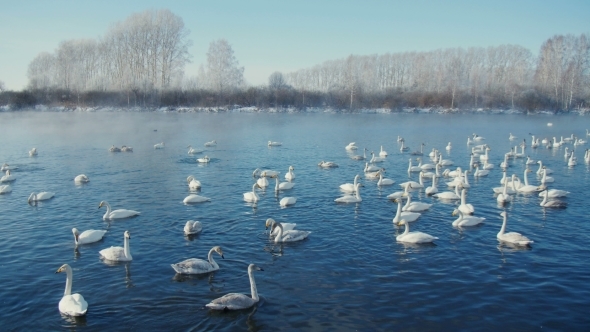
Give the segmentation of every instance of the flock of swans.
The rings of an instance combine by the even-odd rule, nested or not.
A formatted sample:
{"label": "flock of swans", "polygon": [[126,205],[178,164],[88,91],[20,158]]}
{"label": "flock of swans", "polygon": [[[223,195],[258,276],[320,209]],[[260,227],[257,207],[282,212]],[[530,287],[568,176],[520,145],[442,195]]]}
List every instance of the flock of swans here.
{"label": "flock of swans", "polygon": [[[398,205],[392,221],[395,226],[404,226],[404,231],[395,237],[397,241],[407,243],[431,243],[439,238],[417,230],[410,232],[410,224],[418,220],[433,204],[412,200],[412,193],[422,189],[426,195],[441,200],[457,202],[452,215],[459,217],[451,222],[451,227],[468,227],[481,225],[487,218],[474,216],[476,208],[467,202],[467,193],[470,187],[469,173],[475,178],[487,176],[493,172],[494,165],[489,163],[491,147],[481,143],[486,139],[476,134],[467,138],[467,144],[471,151],[468,169],[441,169],[454,165],[453,161],[444,158],[439,151],[433,148],[429,155],[424,152],[422,143],[419,151],[409,152],[404,139],[398,136],[399,151],[416,157],[417,165],[413,165],[413,158],[409,158],[408,175],[418,173],[418,181],[407,181],[400,184],[401,189],[386,196]],[[587,143],[573,135],[567,138],[540,141],[533,136],[529,145],[523,140],[520,154],[517,146],[505,153],[501,166],[503,174],[499,187],[492,188],[499,205],[511,204],[514,195],[537,193],[543,200],[538,204],[544,208],[563,208],[567,206],[566,202],[555,199],[569,195],[568,191],[547,187],[555,182],[555,178],[548,176],[552,171],[544,166],[542,161],[534,161],[527,156],[522,182],[516,174],[506,175],[510,161],[525,157],[525,149],[543,147],[550,149],[566,144],[580,145]],[[252,175],[254,180],[250,191],[243,193],[243,201],[256,204],[261,198],[256,191],[269,187],[274,179],[274,190],[278,195],[295,187],[295,168],[290,165],[281,183],[279,171],[255,169]],[[352,160],[365,161],[365,167],[361,171],[366,179],[376,179],[378,187],[393,186],[396,180],[384,177],[386,171],[378,164],[387,160],[389,154],[381,145],[378,156],[373,152],[369,161],[364,147],[362,155],[354,154],[358,148],[354,141],[344,147]],[[251,287],[251,296],[238,293],[231,293],[210,302],[206,307],[216,310],[231,310],[249,308],[259,301],[253,272],[263,270],[254,264],[249,264],[248,275]],[[89,305],[81,294],[72,294],[72,268],[65,263],[55,273],[65,272],[67,277],[64,294],[58,305],[60,312],[66,315],[77,316],[85,315]],[[208,251],[207,259],[191,258],[171,265],[175,272],[181,274],[202,274],[219,270],[220,266],[214,259],[214,253],[224,258],[222,247],[215,246]],[[265,228],[270,228],[269,239],[275,243],[300,241],[306,239],[312,232],[296,229],[295,223],[280,223],[269,217],[265,222]],[[125,262],[132,260],[130,245],[131,233],[126,230],[123,235],[123,247],[111,247],[100,250],[99,254],[102,260]],[[356,174],[352,183],[344,183],[338,187],[344,194],[333,201],[337,203],[361,203],[362,175]],[[497,240],[517,246],[530,246],[534,241],[519,233],[506,231],[508,214],[504,211],[499,214],[503,219]],[[107,230],[88,230],[81,232],[73,227],[75,246],[101,241]],[[98,208],[105,207],[104,220],[108,221],[139,216],[140,212],[134,210],[120,209],[113,210],[108,202],[100,201]],[[208,202],[212,199],[196,194],[201,188],[201,182],[191,175],[186,180],[191,193],[182,202],[187,204]],[[204,227],[200,221],[188,220],[183,228],[184,234],[188,235],[200,233]],[[17,167],[4,163],[0,169],[5,172],[0,183],[11,183],[17,179],[12,173]],[[49,192],[40,192],[29,195],[29,204],[53,198],[56,194]],[[528,167],[538,164],[539,185],[531,185],[526,174],[534,172]],[[566,148],[564,157],[570,167],[576,166],[575,150]],[[286,196],[280,199],[279,205],[284,208],[297,203],[297,197]],[[76,184],[89,183],[89,177],[82,173],[74,178]],[[322,161],[317,165],[322,168],[336,168],[338,164],[328,161]],[[133,152],[131,147],[118,148],[112,145],[110,152]],[[12,189],[10,185],[0,185],[0,194],[9,193]],[[189,156],[205,152],[189,146]],[[268,147],[282,146],[281,142],[268,141]],[[216,147],[217,141],[211,141],[203,144],[207,147]],[[453,190],[439,191],[438,184],[447,186]],[[583,160],[590,163],[590,153],[587,149]],[[209,163],[210,157],[196,159],[200,163]],[[37,148],[28,151],[30,156],[38,156]],[[165,145],[161,142],[154,145],[154,149],[163,149]],[[444,149],[450,152],[454,147],[449,141]],[[510,133],[508,140],[512,141],[518,138]],[[432,181],[430,187],[425,184],[425,179]],[[425,164],[423,157],[431,160]]]}

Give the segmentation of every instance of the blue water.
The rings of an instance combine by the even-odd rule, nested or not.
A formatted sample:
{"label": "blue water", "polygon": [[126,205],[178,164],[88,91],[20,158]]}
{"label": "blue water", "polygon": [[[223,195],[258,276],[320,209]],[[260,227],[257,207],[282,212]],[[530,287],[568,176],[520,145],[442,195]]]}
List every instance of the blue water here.
{"label": "blue water", "polygon": [[[18,166],[12,194],[0,195],[0,297],[2,330],[308,330],[498,330],[581,330],[590,326],[590,256],[587,193],[590,171],[583,159],[585,146],[577,147],[578,166],[568,168],[563,156],[565,146],[552,150],[527,148],[526,153],[554,170],[554,188],[570,190],[567,210],[542,209],[538,195],[517,195],[513,203],[499,208],[491,188],[498,186],[502,174],[499,165],[505,153],[532,133],[541,138],[574,134],[584,138],[590,119],[579,116],[366,114],[204,114],[150,113],[0,113],[0,161]],[[484,225],[461,230],[452,227],[454,203],[440,202],[418,190],[412,200],[435,204],[410,227],[440,238],[431,245],[409,245],[396,242],[395,237],[404,230],[391,224],[397,205],[385,198],[407,179],[408,153],[399,153],[398,134],[415,151],[423,141],[427,153],[434,147],[465,170],[469,165],[467,139],[474,132],[484,137],[491,148],[489,161],[497,165],[488,177],[470,181],[467,201],[475,206],[475,215],[486,218]],[[345,205],[333,202],[341,194],[337,187],[362,173],[364,163],[350,159],[344,147],[350,142],[377,152],[381,144],[390,154],[382,165],[397,184],[379,189],[375,180],[363,180],[362,203]],[[241,194],[252,189],[254,168],[274,169],[285,174],[291,164],[295,169],[295,188],[276,197],[272,186],[260,192],[261,200],[255,205],[244,202]],[[262,301],[253,309],[227,313],[213,312],[203,306],[229,292],[251,293],[246,270],[250,262],[265,269],[254,274]],[[57,307],[65,286],[65,275],[53,273],[65,262],[74,268],[73,292],[82,293],[89,305],[87,316],[75,319],[61,316]],[[204,258],[215,244],[223,247],[225,259],[215,256],[221,270],[202,276],[178,276],[169,265],[191,257]],[[313,231],[305,241],[280,245],[270,244],[263,224],[268,216],[280,221],[297,223],[297,229]],[[122,246],[124,230],[131,232],[132,263],[107,265],[99,259],[98,250],[112,246]],[[499,212],[508,211],[508,231],[520,232],[535,241],[530,248],[517,248],[498,243],[496,236],[502,222]],[[102,241],[75,249],[71,228],[109,230]],[[96,208],[103,199],[114,207],[142,211],[139,217],[109,222],[101,220],[105,210]],[[190,193],[185,178],[192,174],[204,184],[199,194],[211,198],[211,202],[185,206],[181,200]],[[36,206],[27,205],[27,198],[32,191],[53,191],[57,196]],[[204,224],[202,233],[190,238],[183,236],[183,224],[192,218]],[[202,166],[186,153],[189,144],[202,149],[213,160]],[[523,177],[524,159],[511,160],[508,173]],[[285,196],[296,196],[297,204],[282,209],[277,202]],[[109,146],[133,146],[134,153],[109,153]],[[73,178],[82,172],[90,177],[89,184],[75,186]],[[340,164],[336,169],[321,169],[317,165],[322,159]],[[282,147],[267,148],[267,140],[284,142]],[[219,146],[205,149],[203,143],[215,139]],[[528,173],[531,184],[540,183],[535,173]],[[36,158],[27,156],[33,146],[40,152]],[[154,150],[152,145],[164,141],[166,149]],[[520,138],[514,142],[507,139],[510,132]],[[453,149],[447,154],[446,143],[452,141]],[[439,190],[447,189],[440,180]]]}

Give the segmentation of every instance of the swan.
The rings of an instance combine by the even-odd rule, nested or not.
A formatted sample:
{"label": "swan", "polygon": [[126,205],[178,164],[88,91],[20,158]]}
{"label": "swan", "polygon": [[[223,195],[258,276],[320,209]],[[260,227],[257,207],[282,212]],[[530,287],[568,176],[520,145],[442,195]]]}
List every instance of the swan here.
{"label": "swan", "polygon": [[[425,145],[426,144],[422,143],[420,145],[420,151],[417,151],[411,152],[411,155],[421,155],[425,154],[423,152],[423,148]],[[435,150],[434,148],[433,151]]]}
{"label": "swan", "polygon": [[407,197],[407,199],[406,204],[402,207],[402,211],[405,212],[417,212],[426,210],[430,208],[433,204],[431,204],[420,202],[411,202],[411,194],[405,194],[402,196]]}
{"label": "swan", "polygon": [[411,184],[409,183],[407,183],[403,186],[404,190],[402,191],[395,192],[393,193],[388,195],[387,198],[393,200],[398,199],[402,197],[404,193],[408,193],[411,188]]}
{"label": "swan", "polygon": [[484,154],[485,155],[480,155],[480,159],[481,161],[485,161],[489,160],[489,158],[488,151],[492,150],[488,147],[486,147]]}
{"label": "swan", "polygon": [[508,193],[507,184],[508,186],[508,181],[505,181],[502,193],[500,193],[497,197],[497,202],[501,204],[507,203],[512,201],[512,195],[511,197]]}
{"label": "swan", "polygon": [[418,219],[421,215],[421,213],[415,212],[406,211],[402,211],[402,203],[401,199],[396,199],[393,201],[397,203],[397,209],[396,214],[393,219],[392,222],[396,225],[400,225],[401,221],[406,220],[404,221],[411,222],[412,222]]}
{"label": "swan", "polygon": [[259,199],[259,197],[255,190],[257,188],[261,189],[263,188],[259,186],[258,183],[254,183],[252,187],[252,191],[251,192],[247,192],[243,194],[244,201],[249,202],[257,202]]}
{"label": "swan", "polygon": [[546,189],[542,192],[544,193],[542,203],[541,201],[540,206],[548,208],[566,208],[568,203],[557,200],[548,200],[547,189]]}
{"label": "swan", "polygon": [[552,177],[547,176],[547,173],[545,172],[544,171],[541,180],[541,184],[544,185],[547,183],[551,183],[554,182],[554,178]]}
{"label": "swan", "polygon": [[133,148],[128,146],[123,145],[121,148],[121,152],[133,152]]}
{"label": "swan", "polygon": [[480,141],[485,140],[485,138],[474,133],[473,134],[473,141]]}
{"label": "swan", "polygon": [[532,165],[536,163],[537,162],[529,157],[531,156],[527,156],[527,162],[526,160],[525,165]]}
{"label": "swan", "polygon": [[494,165],[489,163],[488,164],[488,160],[485,160],[482,167],[483,170],[490,170],[494,168]]}
{"label": "swan", "polygon": [[432,186],[430,186],[425,189],[425,193],[428,195],[433,195],[437,193],[438,192],[437,183],[437,179],[436,177],[432,177]]}
{"label": "swan", "polygon": [[505,177],[506,172],[504,172],[503,181],[501,181],[502,186],[492,188],[493,192],[497,194],[502,194],[504,191],[504,185],[509,185],[512,187],[510,188],[506,188],[506,193],[512,195],[512,194],[516,194],[517,190],[516,189],[516,182],[517,184],[516,175],[512,173],[511,180],[509,180]]}
{"label": "swan", "polygon": [[37,154],[37,150],[36,148],[32,148],[29,152],[29,156],[37,156],[38,152]]}
{"label": "swan", "polygon": [[509,140],[514,140],[519,137],[515,136],[511,133],[509,135]]}
{"label": "swan", "polygon": [[101,206],[106,206],[107,210],[105,214],[103,216],[103,220],[107,220],[126,218],[138,215],[140,214],[140,212],[132,210],[120,209],[114,210],[112,211],[109,203],[105,201],[101,201],[98,207],[99,208],[103,207]]}
{"label": "swan", "polygon": [[208,259],[206,260],[195,258],[191,258],[175,264],[171,264],[171,267],[179,274],[200,274],[207,273],[219,270],[219,266],[218,265],[213,258],[213,253],[215,252],[219,254],[224,259],[223,251],[220,246],[215,246],[211,248],[208,254]]}
{"label": "swan", "polygon": [[424,178],[437,178],[441,176],[440,171],[441,165],[437,163],[436,165],[435,163],[435,172],[424,172],[423,175]]}
{"label": "swan", "polygon": [[189,148],[188,153],[189,155],[202,153],[203,152],[202,150],[198,150],[194,148],[190,145],[186,147]]}
{"label": "swan", "polygon": [[400,235],[396,236],[396,241],[400,242],[413,243],[428,243],[432,242],[438,238],[422,232],[415,232],[417,231],[411,232],[409,230],[409,222],[403,220],[399,223],[405,225],[405,231]]}
{"label": "swan", "polygon": [[275,190],[277,192],[281,190],[288,190],[293,188],[295,184],[290,182],[283,182],[279,183],[279,181],[278,177],[274,177],[276,181]]}
{"label": "swan", "polygon": [[183,199],[183,203],[187,204],[194,203],[199,203],[211,201],[211,199],[206,197],[194,194],[190,194]]}
{"label": "swan", "polygon": [[80,234],[77,228],[73,228],[72,230],[75,240],[75,245],[77,246],[82,244],[86,244],[96,242],[101,240],[106,232],[108,231],[104,230],[87,230],[81,233]]}
{"label": "swan", "polygon": [[[273,227],[273,224],[277,222],[272,218],[268,218],[265,223],[266,227],[267,230],[269,226],[270,228],[271,226],[271,232],[269,233],[269,237],[273,237],[278,235],[279,234],[280,228],[276,227]],[[281,223],[284,232],[294,230],[297,224],[295,223]]]}
{"label": "swan", "polygon": [[18,167],[16,166],[10,166],[9,164],[5,163],[0,167],[0,171],[13,170],[18,169]]}
{"label": "swan", "polygon": [[454,164],[455,163],[451,160],[447,159],[443,159],[441,154],[439,152],[438,154],[438,164],[440,164],[442,166],[450,166]]}
{"label": "swan", "polygon": [[507,213],[504,211],[500,214],[503,218],[503,223],[500,231],[497,235],[497,239],[501,241],[506,242],[513,244],[524,246],[534,243],[534,242],[519,233],[513,232],[505,233],[506,226],[507,222]]}
{"label": "swan", "polygon": [[452,177],[454,178],[461,177],[462,175],[462,169],[459,167],[457,167],[457,169],[453,171],[451,171],[445,170],[443,173],[444,176]]}
{"label": "swan", "polygon": [[189,235],[196,234],[202,231],[202,223],[199,221],[188,220],[190,221],[187,221],[183,229],[185,235]]}
{"label": "swan", "polygon": [[468,176],[469,170],[465,170],[467,171],[464,171],[462,176],[459,176],[455,177],[453,181],[447,182],[447,185],[451,187],[456,187],[454,186],[460,185],[464,188],[470,188],[470,185],[468,181]]}
{"label": "swan", "polygon": [[413,166],[412,164],[412,160],[413,159],[409,158],[409,162],[408,173],[413,172],[421,172],[422,170],[423,169],[419,166]]}
{"label": "swan", "polygon": [[573,152],[572,152],[570,157],[568,161],[568,165],[569,167],[573,167],[573,166],[577,165],[577,158],[575,157]]}
{"label": "swan", "polygon": [[400,152],[405,152],[409,150],[409,147],[406,147],[405,144],[405,140],[402,139],[401,142]]}
{"label": "swan", "polygon": [[445,149],[448,151],[450,151],[452,148],[451,142],[448,142],[448,143]]}
{"label": "swan", "polygon": [[298,200],[294,197],[285,197],[281,199],[279,203],[281,207],[285,207],[290,205],[294,205],[297,201]]}
{"label": "swan", "polygon": [[270,170],[261,170],[257,168],[257,169],[254,170],[252,176],[254,177],[267,176],[271,177],[274,176],[278,176],[280,173],[278,171]]}
{"label": "swan", "polygon": [[525,169],[524,174],[524,185],[518,188],[517,189],[518,192],[523,193],[529,193],[533,192],[538,191],[539,188],[536,186],[530,185],[528,184],[527,173],[532,171],[529,169]]}
{"label": "swan", "polygon": [[257,184],[262,188],[269,186],[269,181],[268,181],[266,172],[263,172],[260,177],[256,181]]}
{"label": "swan", "polygon": [[293,172],[294,168],[293,166],[289,166],[288,171],[285,175],[285,179],[289,181],[291,181],[295,179],[295,174]]}
{"label": "swan", "polygon": [[76,184],[77,183],[87,183],[89,182],[89,178],[84,174],[79,174],[81,175],[76,176],[74,180]]}
{"label": "swan", "polygon": [[418,162],[419,160],[419,165],[418,165],[421,169],[422,170],[428,170],[436,168],[434,164],[422,164],[422,160],[421,158],[417,158]]}
{"label": "swan", "polygon": [[0,183],[3,182],[9,182],[17,180],[15,176],[11,174],[10,170],[6,170],[5,173],[5,175],[1,178],[0,179]]}
{"label": "swan", "polygon": [[113,145],[109,148],[109,152],[121,152],[121,149]]}
{"label": "swan", "polygon": [[553,171],[551,169],[544,167],[542,161],[541,162],[540,160],[536,162],[539,164],[539,167],[536,173],[537,175],[541,175],[545,172],[548,175],[553,173]]}
{"label": "swan", "polygon": [[388,156],[388,154],[384,149],[383,151],[383,146],[380,146],[380,150],[379,155],[380,157],[384,157]]}
{"label": "swan", "polygon": [[[300,241],[306,239],[311,232],[309,231],[293,230],[285,231],[282,224],[273,220],[272,225],[272,229],[274,234],[274,229],[278,228],[278,232],[275,237],[274,241],[275,243],[292,242]],[[268,228],[268,222],[267,225]]]}
{"label": "swan", "polygon": [[458,208],[459,210],[465,214],[469,214],[469,215],[474,213],[474,208],[472,204],[467,204],[466,201],[466,189],[462,189],[461,192],[461,202]]}
{"label": "swan", "polygon": [[471,137],[468,136],[467,141],[467,145],[469,145],[473,144],[473,140],[472,142]]}
{"label": "swan", "polygon": [[360,179],[360,175],[357,174],[354,179],[352,184],[350,183],[341,184],[340,187],[339,185],[340,190],[350,193],[352,193],[355,191],[356,187],[356,185]]}
{"label": "swan", "polygon": [[355,155],[351,156],[351,159],[356,160],[366,160],[367,156],[366,158],[366,153],[367,149],[365,148],[363,148],[363,153],[362,157],[361,155]]}
{"label": "swan", "polygon": [[66,276],[67,276],[65,289],[64,294],[58,305],[60,312],[66,315],[71,316],[81,316],[85,315],[87,311],[88,305],[86,301],[82,295],[78,293],[72,294],[71,293],[73,275],[71,267],[67,264],[63,264],[55,273],[59,273],[66,272]]}
{"label": "swan", "polygon": [[340,203],[357,203],[362,201],[360,194],[360,183],[357,183],[355,187],[355,194],[353,195],[348,194],[338,198],[334,200],[335,202]]}
{"label": "swan", "polygon": [[564,190],[554,189],[546,189],[539,193],[539,197],[545,197],[547,194],[549,198],[566,197],[570,192]]}
{"label": "swan", "polygon": [[215,147],[217,144],[218,143],[214,140],[204,143],[204,146],[207,147]]}
{"label": "swan", "polygon": [[13,190],[12,189],[10,185],[0,185],[0,194],[4,194],[9,193]]}
{"label": "swan", "polygon": [[160,142],[162,143],[158,143],[154,145],[154,149],[163,149],[165,145],[164,142]]}
{"label": "swan", "polygon": [[453,227],[458,227],[473,226],[477,225],[481,223],[486,219],[482,217],[469,216],[465,216],[459,209],[455,209],[452,214],[454,216],[459,214],[459,218],[453,221],[452,224]]}
{"label": "swan", "polygon": [[53,196],[54,198],[55,193],[51,192],[42,192],[36,193],[32,192],[28,199],[28,203],[51,199]]}
{"label": "swan", "polygon": [[509,153],[507,153],[504,155],[504,159],[502,163],[501,161],[500,167],[505,169],[509,167],[508,161]]}
{"label": "swan", "polygon": [[271,141],[269,140],[267,144],[269,147],[274,146],[282,146],[282,143],[280,142]]}
{"label": "swan", "polygon": [[251,289],[251,293],[252,297],[249,297],[243,294],[239,293],[231,293],[227,294],[222,297],[215,299],[205,306],[214,310],[237,310],[249,308],[258,302],[259,298],[253,274],[254,270],[263,271],[263,269],[251,263],[248,267],[248,274],[250,281]]}
{"label": "swan", "polygon": [[111,261],[131,261],[132,257],[130,251],[129,243],[130,235],[129,231],[124,231],[124,247],[116,247],[112,246],[103,250],[99,251],[101,258]]}
{"label": "swan", "polygon": [[385,157],[376,157],[373,151],[371,153],[372,157],[369,162],[372,163],[380,162],[384,162],[385,161]]}
{"label": "swan", "polygon": [[345,148],[347,150],[355,150],[359,147],[357,147],[355,142],[352,142],[348,144]]}
{"label": "swan", "polygon": [[412,190],[413,189],[417,189],[424,188],[423,179],[423,172],[420,172],[419,175],[419,182],[414,181],[410,181],[404,182],[399,185],[403,188],[404,188],[409,184]]}
{"label": "swan", "polygon": [[474,173],[473,174],[474,177],[480,177],[487,176],[489,174],[489,170],[484,170],[486,169],[480,170],[478,165],[474,165],[476,169]]}
{"label": "swan", "polygon": [[394,180],[387,178],[383,178],[382,172],[380,170],[379,173],[379,180],[377,184],[379,186],[383,186],[392,185],[396,182]]}
{"label": "swan", "polygon": [[189,175],[186,180],[187,180],[188,186],[190,190],[197,190],[201,188],[201,182],[195,179],[194,176],[190,175]]}
{"label": "swan", "polygon": [[209,163],[210,161],[210,156],[209,158],[206,154],[204,157],[200,158],[197,159],[197,162],[200,163]]}
{"label": "swan", "polygon": [[378,170],[382,169],[378,167],[373,165],[369,165],[369,163],[366,163],[364,170],[365,173],[370,172],[380,171]]}
{"label": "swan", "polygon": [[385,170],[383,169],[379,169],[378,171],[374,172],[365,172],[365,178],[370,179],[375,179],[379,178],[379,175]]}
{"label": "swan", "polygon": [[[568,147],[566,147],[564,151],[564,159],[568,159],[570,157],[570,153]],[[573,151],[572,152],[573,154]]]}
{"label": "swan", "polygon": [[459,189],[463,187],[460,184],[455,186],[455,191],[447,191],[439,193],[434,194],[433,197],[440,199],[447,200],[457,200],[461,199]]}
{"label": "swan", "polygon": [[328,161],[322,161],[317,165],[324,168],[331,168],[338,167],[338,165],[336,163]]}
{"label": "swan", "polygon": [[[397,142],[400,142],[404,140],[403,137],[402,137],[398,135],[397,140]],[[589,134],[588,136],[590,136]]]}

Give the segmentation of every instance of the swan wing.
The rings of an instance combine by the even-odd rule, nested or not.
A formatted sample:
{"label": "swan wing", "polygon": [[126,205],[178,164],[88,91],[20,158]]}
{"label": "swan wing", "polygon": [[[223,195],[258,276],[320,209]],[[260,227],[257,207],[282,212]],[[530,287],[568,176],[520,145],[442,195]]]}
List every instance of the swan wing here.
{"label": "swan wing", "polygon": [[116,209],[118,210],[111,211],[111,213],[109,215],[109,219],[115,219],[126,218],[140,214],[140,212],[132,210],[120,209]]}
{"label": "swan wing", "polygon": [[520,245],[524,245],[529,244],[534,242],[529,239],[525,236],[519,233],[515,232],[510,232],[502,235],[500,239],[504,241]]}
{"label": "swan wing", "polygon": [[215,299],[205,306],[211,309],[218,310],[237,310],[249,308],[257,302],[253,299],[246,295],[239,293],[230,293],[219,298]]}
{"label": "swan wing", "polygon": [[107,248],[100,251],[99,252],[99,253],[104,259],[112,261],[126,261],[130,260],[125,255],[124,248],[122,247],[113,247]]}
{"label": "swan wing", "polygon": [[283,238],[279,240],[281,241],[279,242],[292,242],[304,240],[311,232],[307,231],[292,230],[283,233]]}
{"label": "swan wing", "polygon": [[198,274],[211,272],[217,270],[211,263],[205,260],[195,258],[191,258],[175,264],[171,264],[172,268],[179,274]]}
{"label": "swan wing", "polygon": [[96,242],[101,240],[106,232],[108,231],[104,230],[86,230],[79,235],[78,240],[78,244],[84,244]]}
{"label": "swan wing", "polygon": [[401,219],[402,219],[408,222],[412,222],[418,219],[421,215],[420,213],[414,212],[401,212],[400,215]]}
{"label": "swan wing", "polygon": [[460,227],[470,226],[474,226],[479,224],[483,222],[485,219],[486,218],[469,216],[464,216],[462,220],[458,225]]}
{"label": "swan wing", "polygon": [[396,238],[396,240],[401,242],[416,243],[427,243],[432,242],[438,238],[425,233],[419,232],[411,232],[409,233],[404,235],[404,234],[401,235]]}
{"label": "swan wing", "polygon": [[75,293],[77,294],[67,295],[63,296],[59,303],[59,310],[64,314],[71,316],[81,316],[86,314],[88,306],[87,302],[81,294]]}
{"label": "swan wing", "polygon": [[[281,222],[281,224],[283,228],[283,232],[287,232],[295,229],[295,228],[297,224],[295,223],[285,223]],[[277,236],[279,232],[279,228],[277,226],[271,234],[273,236]]]}

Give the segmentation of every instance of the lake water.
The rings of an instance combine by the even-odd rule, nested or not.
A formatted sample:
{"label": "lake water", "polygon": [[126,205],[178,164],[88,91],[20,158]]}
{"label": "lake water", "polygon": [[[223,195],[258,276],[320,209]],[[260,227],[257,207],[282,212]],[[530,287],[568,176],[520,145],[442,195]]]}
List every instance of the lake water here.
{"label": "lake water", "polygon": [[[0,293],[2,330],[268,330],[499,330],[582,330],[590,326],[590,226],[587,193],[590,173],[583,159],[585,145],[577,148],[578,165],[568,169],[564,156],[565,145],[557,149],[527,148],[526,153],[554,170],[554,188],[570,191],[567,210],[542,209],[538,195],[516,195],[513,203],[499,208],[491,188],[500,186],[502,156],[531,133],[541,138],[577,135],[585,139],[590,118],[579,116],[370,114],[257,114],[99,113],[23,113],[0,113],[0,161],[18,167],[12,193],[0,196]],[[385,198],[407,180],[408,152],[399,152],[398,134],[413,151],[425,142],[425,152],[435,148],[464,169],[468,168],[470,150],[465,141],[474,132],[484,137],[491,148],[489,161],[496,165],[489,176],[475,180],[470,174],[467,201],[475,206],[475,215],[487,218],[480,227],[458,229],[451,226],[455,204],[425,196],[424,190],[413,192],[413,200],[435,204],[410,227],[440,238],[430,245],[410,245],[396,242],[396,236],[404,231],[391,223],[398,205]],[[375,180],[362,179],[361,203],[344,205],[333,202],[341,194],[338,187],[363,173],[364,162],[351,160],[344,147],[350,142],[378,152],[381,145],[390,154],[382,165],[395,185],[378,189]],[[243,201],[242,194],[251,190],[255,168],[279,170],[282,178],[291,164],[295,169],[295,188],[276,197],[272,186],[259,192],[261,199],[255,206]],[[234,312],[213,312],[204,305],[229,292],[251,293],[246,268],[252,262],[265,270],[254,273],[261,299],[255,308]],[[65,287],[65,275],[53,273],[65,262],[73,268],[73,292],[83,294],[89,305],[87,316],[75,319],[62,316],[57,308]],[[215,256],[221,270],[201,276],[178,276],[169,265],[191,257],[205,258],[211,246],[222,246],[226,259]],[[269,242],[264,223],[267,218],[296,223],[298,229],[313,231],[305,241],[278,245]],[[130,230],[132,263],[107,265],[99,259],[98,250],[112,246],[123,246],[123,231]],[[522,233],[536,242],[527,249],[500,244],[496,238],[502,222],[500,211],[508,211],[508,230]],[[71,228],[109,230],[102,241],[75,249]],[[141,211],[138,217],[108,222],[101,220],[105,210],[96,208],[103,199],[114,207]],[[200,194],[212,199],[207,203],[186,206],[181,200],[190,193],[185,179],[192,174],[203,183]],[[32,207],[26,201],[32,191],[53,191],[56,197]],[[190,238],[183,235],[183,224],[191,219],[203,222],[203,233]],[[522,179],[525,167],[523,159],[511,160],[508,175],[515,173]],[[278,201],[285,196],[297,197],[296,205],[281,209]],[[109,153],[110,145],[134,147],[134,153]],[[84,172],[91,180],[85,185],[74,185],[73,177]],[[322,160],[337,162],[339,168],[321,169],[316,165]],[[188,156],[188,145],[206,150],[202,155]],[[211,157],[211,163],[200,166],[194,159],[205,154]],[[203,143],[214,139],[219,143],[215,148],[204,148]],[[267,148],[268,140],[284,142],[281,147]],[[540,183],[535,173],[528,173],[531,184]],[[38,157],[27,156],[32,146],[38,149]],[[165,141],[165,149],[155,150],[152,145]],[[509,132],[519,137],[516,141],[508,141]],[[453,149],[447,153],[446,144],[452,141]],[[441,180],[438,190],[448,190]]]}

